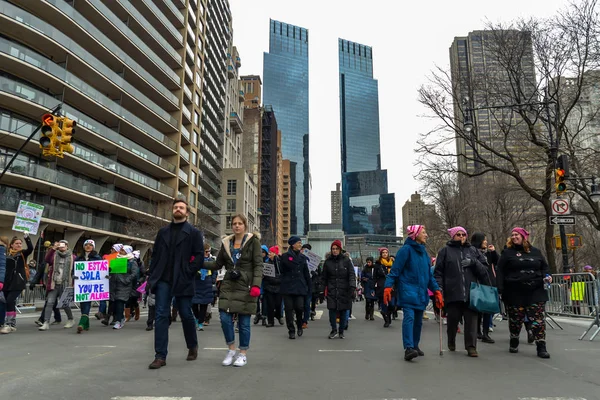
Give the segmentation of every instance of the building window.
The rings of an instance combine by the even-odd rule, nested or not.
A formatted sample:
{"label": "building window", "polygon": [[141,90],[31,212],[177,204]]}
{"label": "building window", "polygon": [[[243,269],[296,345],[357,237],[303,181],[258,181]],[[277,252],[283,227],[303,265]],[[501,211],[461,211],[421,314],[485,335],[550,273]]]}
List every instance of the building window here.
{"label": "building window", "polygon": [[201,97],[199,93],[197,92],[195,92],[195,102],[196,106],[200,107],[200,99]]}
{"label": "building window", "polygon": [[193,144],[197,146],[198,146],[199,138],[199,134],[195,131],[194,130],[193,137]]}
{"label": "building window", "polygon": [[227,195],[236,195],[237,193],[237,180],[228,180],[227,183]]}
{"label": "building window", "polygon": [[226,227],[229,228],[233,225],[232,224],[233,216],[226,216]]}
{"label": "building window", "polygon": [[197,162],[198,160],[198,153],[196,151],[192,151],[192,163],[194,166],[198,166]]}
{"label": "building window", "polygon": [[229,212],[236,212],[236,199],[227,199],[226,206],[226,211]]}
{"label": "building window", "polygon": [[191,185],[195,187],[197,184],[197,173],[195,171],[191,171]]}
{"label": "building window", "polygon": [[200,114],[199,116],[198,112],[194,111],[194,124],[197,126],[199,126],[200,118]]}
{"label": "building window", "polygon": [[190,191],[190,197],[189,195],[190,200],[190,204],[192,207],[196,207],[196,193],[192,191]]}

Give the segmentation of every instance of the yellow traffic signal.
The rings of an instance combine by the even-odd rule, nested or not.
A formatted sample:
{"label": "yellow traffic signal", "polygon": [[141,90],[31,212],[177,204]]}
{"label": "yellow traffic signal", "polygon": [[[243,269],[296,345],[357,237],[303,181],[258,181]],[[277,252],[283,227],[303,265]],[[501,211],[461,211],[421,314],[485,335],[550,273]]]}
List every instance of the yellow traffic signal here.
{"label": "yellow traffic signal", "polygon": [[561,168],[557,168],[555,171],[555,181],[556,193],[559,195],[565,193],[567,190],[567,185],[565,181],[565,170]]}
{"label": "yellow traffic signal", "polygon": [[61,135],[60,146],[61,152],[73,153],[74,149],[71,144],[72,136],[75,132],[76,122],[66,117],[61,117],[61,130],[62,134]]}
{"label": "yellow traffic signal", "polygon": [[42,151],[44,156],[52,156],[57,155],[58,147],[59,144],[58,137],[61,136],[61,130],[59,126],[59,118],[51,114],[47,113],[42,116],[42,121],[41,136],[39,140]]}

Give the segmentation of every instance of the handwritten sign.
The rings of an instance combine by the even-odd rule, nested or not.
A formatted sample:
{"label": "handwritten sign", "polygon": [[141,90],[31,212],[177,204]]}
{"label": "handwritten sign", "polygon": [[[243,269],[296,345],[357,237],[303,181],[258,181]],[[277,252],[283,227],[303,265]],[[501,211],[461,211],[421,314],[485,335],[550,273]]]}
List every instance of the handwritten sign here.
{"label": "handwritten sign", "polygon": [[222,269],[218,271],[217,277],[216,281],[218,282],[223,280],[225,276],[226,272],[226,270],[227,269],[223,268]]}
{"label": "handwritten sign", "polygon": [[65,288],[60,298],[56,307],[59,308],[69,308],[74,298],[74,288],[72,287],[68,287],[66,288]]}
{"label": "handwritten sign", "polygon": [[274,277],[276,277],[276,273],[274,264],[264,263],[263,264],[263,276]]}
{"label": "handwritten sign", "polygon": [[74,287],[74,302],[83,302],[109,300],[109,280],[107,277],[109,274],[109,263],[106,259],[99,261],[76,261],[74,267],[74,275],[78,278],[75,282]]}
{"label": "handwritten sign", "polygon": [[317,254],[305,248],[303,253],[308,259],[308,266],[310,271],[316,271],[321,260],[321,257]]}
{"label": "handwritten sign", "polygon": [[18,208],[15,217],[12,229],[13,231],[26,232],[32,235],[36,235],[38,231],[44,208],[45,206],[22,200],[20,200]]}

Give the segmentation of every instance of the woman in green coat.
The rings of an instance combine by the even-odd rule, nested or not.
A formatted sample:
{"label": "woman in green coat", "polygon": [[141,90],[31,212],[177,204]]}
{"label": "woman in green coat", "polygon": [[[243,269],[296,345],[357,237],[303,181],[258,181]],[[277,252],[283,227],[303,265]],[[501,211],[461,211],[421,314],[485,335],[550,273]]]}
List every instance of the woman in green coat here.
{"label": "woman in green coat", "polygon": [[[247,364],[246,354],[250,340],[250,322],[252,313],[256,311],[256,298],[260,296],[260,291],[263,269],[263,263],[259,234],[247,233],[247,219],[242,215],[235,215],[232,220],[232,229],[234,234],[223,238],[221,247],[214,265],[208,268],[217,269],[225,268],[226,272],[220,286],[219,306],[221,325],[229,350],[222,364],[226,366],[232,365],[239,367]],[[234,314],[237,314],[239,330],[239,354],[236,354],[234,323]]]}

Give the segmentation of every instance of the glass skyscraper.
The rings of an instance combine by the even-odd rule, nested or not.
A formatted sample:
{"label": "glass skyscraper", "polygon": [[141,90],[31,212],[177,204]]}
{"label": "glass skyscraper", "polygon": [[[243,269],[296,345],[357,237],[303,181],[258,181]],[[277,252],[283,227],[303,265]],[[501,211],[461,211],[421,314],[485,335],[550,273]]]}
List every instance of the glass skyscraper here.
{"label": "glass skyscraper", "polygon": [[396,235],[395,198],[393,193],[388,193],[387,170],[381,170],[378,95],[378,82],[373,77],[373,60],[371,47],[341,39],[339,39],[340,129],[342,186],[342,220],[344,232],[348,234],[373,234]]}
{"label": "glass skyscraper", "polygon": [[309,96],[308,49],[308,31],[303,28],[270,19],[270,34],[269,53],[264,53],[263,78],[263,104],[272,106],[274,111],[281,131],[282,157],[291,161],[292,169],[296,171],[291,178],[291,184],[295,190],[295,198],[291,202],[291,233],[302,235],[308,233],[309,215],[309,201],[310,177],[308,143],[309,125]]}

